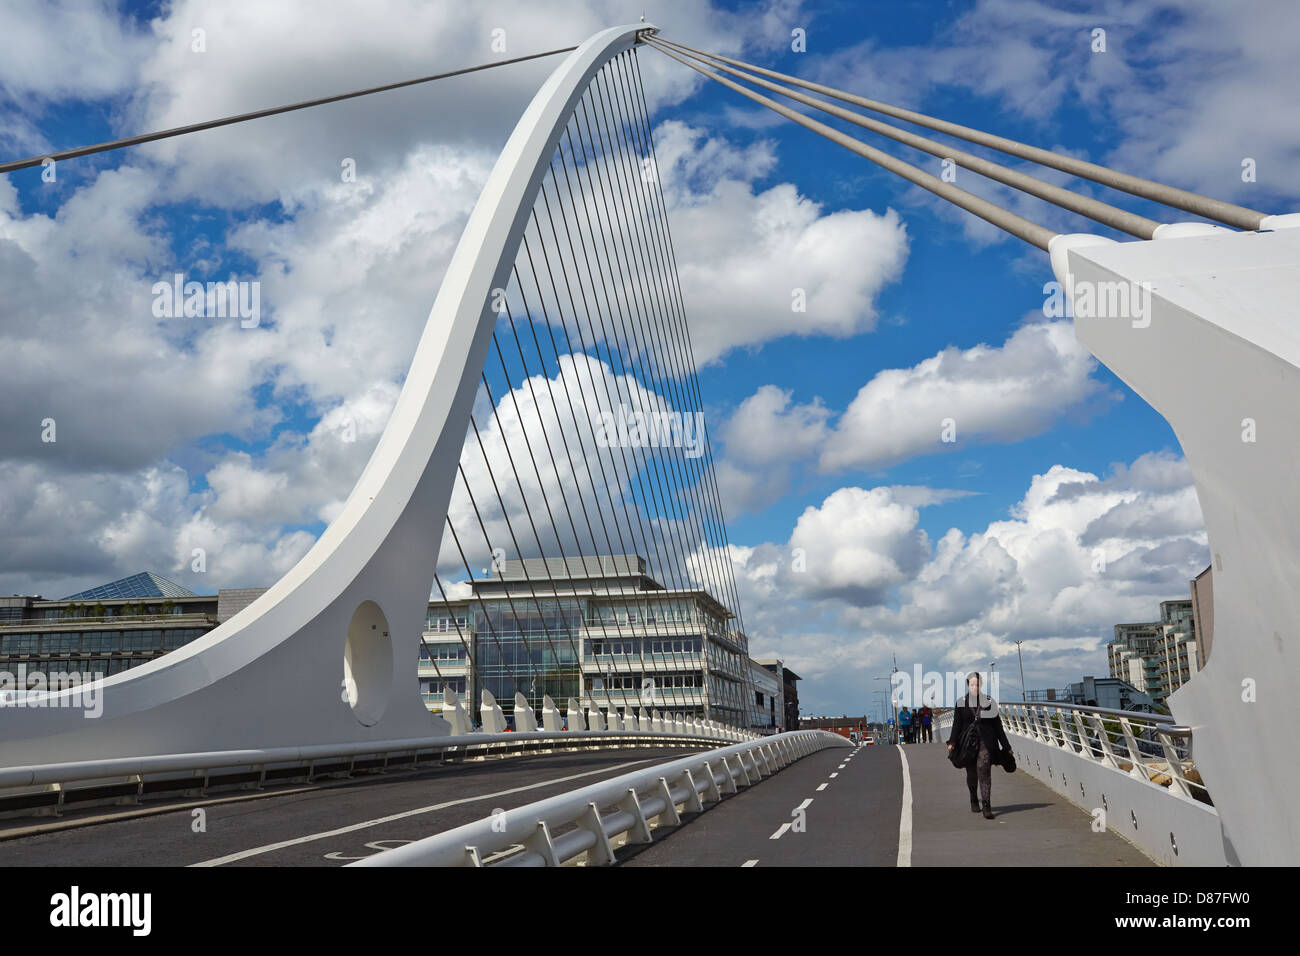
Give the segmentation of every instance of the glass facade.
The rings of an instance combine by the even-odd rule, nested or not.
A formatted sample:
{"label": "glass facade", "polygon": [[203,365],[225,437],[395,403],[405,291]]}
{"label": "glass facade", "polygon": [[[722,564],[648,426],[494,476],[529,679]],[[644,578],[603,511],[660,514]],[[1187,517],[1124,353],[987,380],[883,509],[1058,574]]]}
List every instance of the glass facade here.
{"label": "glass facade", "polygon": [[577,599],[531,598],[480,602],[472,610],[475,637],[475,672],[478,686],[491,692],[507,712],[512,711],[515,692],[521,692],[535,710],[542,706],[545,695],[560,703],[579,694],[580,668],[580,632],[584,619],[584,601]]}

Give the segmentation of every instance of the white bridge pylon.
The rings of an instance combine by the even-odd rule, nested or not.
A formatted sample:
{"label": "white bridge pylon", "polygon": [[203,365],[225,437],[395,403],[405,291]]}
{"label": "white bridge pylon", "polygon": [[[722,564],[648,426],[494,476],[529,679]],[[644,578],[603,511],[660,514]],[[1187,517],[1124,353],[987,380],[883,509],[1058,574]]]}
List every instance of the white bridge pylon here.
{"label": "white bridge pylon", "polygon": [[[1300,857],[1300,772],[1289,758],[1290,740],[1300,712],[1294,681],[1300,672],[1300,493],[1300,266],[1300,214],[1267,217],[1256,232],[1238,232],[1200,223],[1167,224],[1150,241],[1118,243],[1091,235],[1057,236],[1050,253],[1056,277],[1076,301],[1074,325],[1078,340],[1168,420],[1178,438],[1194,480],[1211,550],[1213,644],[1207,665],[1168,700],[1175,719],[1193,729],[1193,761],[1209,789],[1223,826],[1228,860],[1248,865],[1294,865]],[[1141,317],[1080,314],[1078,296],[1086,288],[1093,300],[1120,287],[1146,302]]]}
{"label": "white bridge pylon", "polygon": [[565,125],[595,74],[654,27],[643,23],[599,32],[570,54],[537,91],[498,158],[447,269],[391,418],[344,508],[302,560],[255,602],[201,638],[148,664],[101,681],[103,715],[89,720],[77,691],[52,692],[0,712],[0,765],[9,766],[152,755],[423,738],[451,733],[452,724],[427,712],[417,688],[417,655],[454,479],[497,314],[491,308],[492,289],[505,288],[528,217]]}

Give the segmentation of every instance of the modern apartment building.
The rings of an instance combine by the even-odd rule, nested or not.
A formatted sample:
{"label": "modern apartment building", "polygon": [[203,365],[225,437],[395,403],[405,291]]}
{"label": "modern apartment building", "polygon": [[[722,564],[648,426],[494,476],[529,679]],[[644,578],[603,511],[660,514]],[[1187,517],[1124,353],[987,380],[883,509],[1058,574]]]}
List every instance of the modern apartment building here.
{"label": "modern apartment building", "polygon": [[487,577],[470,582],[470,595],[430,602],[418,669],[425,704],[434,712],[441,710],[444,687],[460,693],[475,717],[483,688],[489,690],[509,716],[517,691],[537,710],[547,695],[562,708],[571,697],[583,707],[630,712],[645,708],[715,720],[737,727],[748,726],[755,694],[751,684],[747,639],[733,624],[731,612],[705,589],[667,589],[647,574],[645,560],[638,555],[603,555],[556,559],[530,559],[508,562]]}
{"label": "modern apartment building", "polygon": [[1192,599],[1160,602],[1160,620],[1147,623],[1117,624],[1114,629],[1114,640],[1107,646],[1110,676],[1126,681],[1135,688],[1149,696],[1156,705],[1165,707],[1168,696],[1190,680],[1199,670],[1201,657],[1198,651]]}

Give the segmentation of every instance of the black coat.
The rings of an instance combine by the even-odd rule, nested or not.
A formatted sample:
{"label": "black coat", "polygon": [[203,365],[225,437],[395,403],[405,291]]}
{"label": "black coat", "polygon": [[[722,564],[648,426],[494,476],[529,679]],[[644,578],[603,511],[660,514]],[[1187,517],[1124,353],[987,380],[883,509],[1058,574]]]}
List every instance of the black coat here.
{"label": "black coat", "polygon": [[1004,730],[1000,715],[990,718],[976,718],[974,710],[961,704],[954,709],[954,718],[947,744],[956,748],[966,727],[974,719],[977,723],[977,731],[990,754],[992,763],[1001,766],[1005,760],[1004,753],[1010,753],[1012,749]]}

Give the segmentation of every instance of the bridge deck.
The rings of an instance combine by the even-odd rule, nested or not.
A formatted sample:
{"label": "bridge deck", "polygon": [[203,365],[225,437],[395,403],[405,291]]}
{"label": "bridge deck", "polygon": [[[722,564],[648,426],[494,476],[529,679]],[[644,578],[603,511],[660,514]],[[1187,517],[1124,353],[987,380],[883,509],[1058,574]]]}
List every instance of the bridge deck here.
{"label": "bridge deck", "polygon": [[[893,866],[903,862],[915,866],[1010,865],[1085,866],[1154,866],[1150,860],[1115,834],[1091,832],[1091,818],[1021,770],[1009,775],[995,767],[991,800],[997,817],[992,822],[970,811],[964,775],[948,763],[943,743],[903,746],[911,790],[910,852],[899,853],[904,771],[899,748],[879,746],[820,752],[803,759],[757,787],[741,793],[628,859],[625,866],[851,865]],[[794,822],[793,811],[805,803],[806,828],[783,827]]]}
{"label": "bridge deck", "polygon": [[[833,748],[810,755],[754,787],[744,790],[644,847],[629,846],[619,851],[620,861],[629,866],[740,866],[745,865],[876,866],[1049,865],[1072,866],[1150,866],[1152,862],[1118,836],[1091,831],[1091,818],[1022,771],[1010,774],[994,769],[993,803],[997,817],[993,822],[970,812],[963,775],[949,765],[942,743],[903,747]],[[47,865],[337,865],[483,817],[497,807],[511,808],[641,767],[682,757],[683,751],[649,749],[534,757],[392,774],[376,779],[298,788],[278,795],[217,796],[158,808],[138,818],[106,807],[102,822],[51,832],[20,836],[34,821],[7,820],[0,830],[0,866]],[[911,790],[911,827],[901,827],[905,773]],[[207,810],[207,829],[195,834],[190,811],[200,805]]]}

